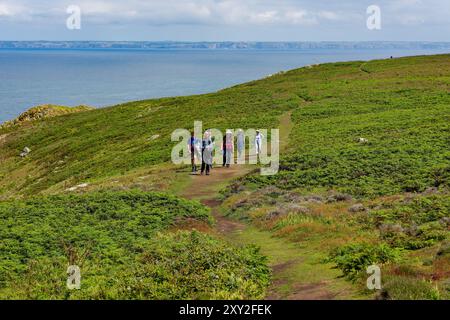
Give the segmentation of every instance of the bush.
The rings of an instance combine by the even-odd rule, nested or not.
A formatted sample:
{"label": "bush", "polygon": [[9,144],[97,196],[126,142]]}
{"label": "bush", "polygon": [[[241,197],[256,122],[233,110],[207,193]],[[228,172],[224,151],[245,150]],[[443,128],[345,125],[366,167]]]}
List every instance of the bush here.
{"label": "bush", "polygon": [[390,262],[394,262],[399,260],[402,252],[398,249],[394,249],[385,244],[374,245],[365,243],[357,243],[337,248],[331,252],[328,261],[336,263],[337,268],[341,269],[345,276],[352,280],[355,280],[360,272],[364,270],[369,266],[373,264],[381,265]]}
{"label": "bush", "polygon": [[403,276],[389,276],[386,280],[381,293],[381,299],[404,300],[436,300],[440,298],[440,294],[437,288],[435,287],[429,282],[425,280]]}
{"label": "bush", "polygon": [[269,282],[270,272],[265,259],[255,247],[235,248],[222,241],[198,232],[181,231],[176,233],[159,233],[147,243],[140,254],[136,255],[135,259],[124,264],[119,262],[113,266],[97,261],[90,260],[81,267],[81,290],[68,290],[65,285],[67,277],[66,271],[67,263],[63,257],[43,258],[29,264],[27,272],[14,283],[0,291],[0,297],[10,299],[178,299],[259,299],[264,297],[265,290]]}
{"label": "bush", "polygon": [[128,287],[122,295],[128,298],[157,299],[262,299],[270,280],[270,270],[267,266],[265,257],[260,254],[258,248],[251,246],[238,249],[211,237],[197,232],[179,232],[174,234],[160,235],[152,241],[148,248],[138,258],[139,263],[130,274],[126,283]]}
{"label": "bush", "polygon": [[[60,195],[0,203],[0,298],[39,299],[67,299],[71,298],[96,299],[137,298],[147,299],[182,298],[261,298],[268,280],[268,270],[264,259],[255,248],[238,249],[223,242],[195,232],[172,235],[157,235],[164,232],[178,220],[188,218],[207,222],[211,219],[208,209],[197,202],[183,200],[167,194],[132,191],[128,192],[103,192],[80,195]],[[82,290],[69,291],[66,287],[68,265],[78,265],[82,272]]]}

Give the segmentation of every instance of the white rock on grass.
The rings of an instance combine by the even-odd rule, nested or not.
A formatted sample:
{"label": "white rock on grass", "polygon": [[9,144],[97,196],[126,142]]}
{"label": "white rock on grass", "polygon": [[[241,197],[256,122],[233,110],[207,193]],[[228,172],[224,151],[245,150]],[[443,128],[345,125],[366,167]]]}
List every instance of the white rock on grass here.
{"label": "white rock on grass", "polygon": [[22,158],[27,156],[31,151],[31,149],[27,147],[26,146],[20,154],[20,158],[21,156]]}
{"label": "white rock on grass", "polygon": [[368,139],[360,137],[358,140],[359,143],[362,144],[366,144],[370,141]]}
{"label": "white rock on grass", "polygon": [[76,190],[88,187],[90,185],[87,183],[84,183],[77,185],[69,188],[65,190],[68,191],[76,191]]}
{"label": "white rock on grass", "polygon": [[147,138],[148,141],[152,141],[157,139],[161,136],[158,134],[154,134],[156,135],[152,135],[152,136]]}

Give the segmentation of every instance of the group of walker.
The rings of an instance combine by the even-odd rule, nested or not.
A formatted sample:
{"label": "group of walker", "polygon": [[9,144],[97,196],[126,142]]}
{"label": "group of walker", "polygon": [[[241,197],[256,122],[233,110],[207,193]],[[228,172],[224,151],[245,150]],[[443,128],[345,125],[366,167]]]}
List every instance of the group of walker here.
{"label": "group of walker", "polygon": [[[201,167],[200,171],[201,175],[205,174],[210,175],[213,163],[213,154],[215,147],[215,142],[211,134],[210,130],[206,130],[201,141],[195,138],[194,132],[191,132],[191,136],[188,142],[188,149],[191,156],[192,174],[196,174],[197,170],[196,159],[201,159]],[[221,149],[223,160],[222,166],[229,168],[232,163],[234,163],[234,150],[235,148],[233,131],[227,130],[222,142]],[[236,135],[238,158],[239,160],[244,155],[245,143],[245,136],[243,130],[239,129]],[[255,143],[256,155],[260,154],[262,146],[262,142],[263,136],[258,129],[256,130]]]}

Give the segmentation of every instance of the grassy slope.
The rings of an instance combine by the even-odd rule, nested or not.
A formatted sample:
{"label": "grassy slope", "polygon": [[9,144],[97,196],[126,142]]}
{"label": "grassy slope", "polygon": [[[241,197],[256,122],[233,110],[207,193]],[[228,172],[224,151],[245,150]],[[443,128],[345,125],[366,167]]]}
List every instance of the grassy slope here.
{"label": "grassy slope", "polygon": [[[358,196],[369,197],[408,191],[422,191],[431,186],[450,186],[450,110],[450,60],[448,56],[434,56],[369,62],[363,67],[371,73],[360,72],[355,63],[326,65],[320,79],[309,77],[304,81],[305,75],[294,71],[288,74],[285,80],[291,91],[303,96],[308,102],[307,106],[296,109],[293,115],[295,125],[290,143],[291,152],[283,159],[284,170],[278,175],[267,179],[256,177],[259,182],[270,184],[276,183],[287,188],[335,188]],[[360,137],[368,138],[369,143],[361,146],[356,140]]]}
{"label": "grassy slope", "polygon": [[[449,185],[450,107],[450,55],[440,55],[365,62],[334,63],[294,70],[265,79],[244,84],[212,94],[133,102],[114,107],[58,117],[28,124],[20,128],[0,130],[0,162],[0,191],[3,198],[29,195],[39,193],[58,193],[78,183],[90,181],[92,189],[110,187],[168,188],[175,191],[180,181],[168,161],[171,147],[170,134],[175,128],[191,128],[194,120],[203,120],[206,127],[227,128],[276,127],[280,115],[290,110],[294,123],[287,151],[282,154],[282,169],[279,175],[269,178],[251,175],[245,181],[258,190],[268,184],[299,192],[325,194],[331,189],[346,192],[366,203],[372,201],[376,216],[380,205],[391,202],[389,198],[377,198],[404,192],[420,192],[431,186],[439,187],[443,192]],[[328,250],[331,244],[338,245],[363,239],[378,243],[378,232],[372,232],[378,226],[370,221],[348,221],[347,207],[355,201],[337,204],[314,204],[308,209],[318,214],[318,218],[301,216],[262,223],[255,221],[258,226],[298,243],[304,241],[330,242],[320,250]],[[439,208],[435,219],[447,214],[445,203],[438,199],[430,205]],[[33,150],[28,158],[20,159],[17,155],[25,145]],[[381,222],[397,221],[397,215],[391,215],[385,220],[385,210],[381,208]],[[431,276],[435,275],[434,268],[445,268],[446,264],[440,260],[431,266]],[[359,145],[355,140],[361,136],[370,140],[367,145]],[[432,258],[436,250],[423,253]],[[389,208],[401,205],[394,202]],[[150,139],[154,135],[160,135],[157,139]],[[437,224],[437,220],[425,222]],[[423,275],[422,271],[411,271]]]}
{"label": "grassy slope", "polygon": [[[52,188],[53,192],[81,182],[124,174],[133,169],[144,168],[170,160],[170,133],[177,128],[191,128],[194,120],[203,120],[205,127],[232,128],[275,127],[279,114],[289,109],[294,109],[294,137],[291,141],[292,152],[287,159],[286,165],[293,166],[297,169],[294,173],[285,173],[275,178],[288,180],[289,185],[296,186],[303,184],[324,186],[337,185],[362,194],[392,193],[410,187],[416,187],[414,181],[404,181],[406,177],[412,177],[421,186],[429,182],[433,167],[448,160],[449,115],[448,110],[450,99],[448,92],[450,60],[448,55],[368,62],[364,66],[365,73],[360,69],[362,62],[337,63],[299,69],[211,94],[134,102],[108,108],[63,116],[27,124],[20,128],[0,130],[1,146],[0,190],[4,196],[33,194]],[[355,148],[354,138],[367,137],[371,142],[369,146]],[[32,148],[32,154],[22,161],[16,157],[25,146]],[[152,141],[153,134],[161,136]]]}
{"label": "grassy slope", "polygon": [[[173,144],[170,140],[170,133],[177,128],[192,128],[194,120],[202,120],[205,127],[225,128],[229,124],[246,127],[270,127],[274,126],[283,106],[275,103],[274,95],[264,88],[249,84],[236,88],[228,89],[215,94],[134,102],[114,107],[53,118],[28,124],[16,129],[0,131],[0,135],[9,134],[2,142],[0,177],[0,190],[3,195],[32,194],[43,191],[61,182],[60,190],[79,182],[117,175],[122,175],[132,169],[147,167],[170,160],[170,150]],[[18,152],[26,146],[33,150],[29,157],[22,161],[17,158]],[[159,139],[151,140],[152,135],[160,135]]]}

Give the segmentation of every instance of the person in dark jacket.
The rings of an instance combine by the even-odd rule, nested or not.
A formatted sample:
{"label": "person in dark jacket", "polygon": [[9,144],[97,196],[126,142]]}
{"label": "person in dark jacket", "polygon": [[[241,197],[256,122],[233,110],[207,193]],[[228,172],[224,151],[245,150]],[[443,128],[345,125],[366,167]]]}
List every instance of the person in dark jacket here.
{"label": "person in dark jacket", "polygon": [[226,135],[223,136],[222,148],[223,160],[223,166],[222,164],[223,168],[226,164],[226,157],[227,159],[226,154]]}

